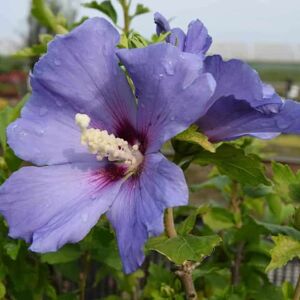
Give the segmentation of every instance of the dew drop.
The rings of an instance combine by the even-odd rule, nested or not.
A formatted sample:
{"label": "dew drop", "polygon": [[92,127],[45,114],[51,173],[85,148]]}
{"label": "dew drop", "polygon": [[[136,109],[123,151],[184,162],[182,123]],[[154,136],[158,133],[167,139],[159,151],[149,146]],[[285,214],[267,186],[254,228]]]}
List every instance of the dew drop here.
{"label": "dew drop", "polygon": [[159,78],[163,78],[164,76],[161,72],[159,75]]}
{"label": "dew drop", "polygon": [[168,75],[174,75],[174,67],[172,61],[166,61],[166,63],[165,61],[163,65],[165,69],[165,70]]}
{"label": "dew drop", "polygon": [[87,222],[88,218],[88,214],[87,213],[83,213],[81,216],[81,220],[85,223]]}
{"label": "dew drop", "polygon": [[48,110],[46,107],[41,107],[39,111],[39,115],[41,116],[45,116],[47,114]]}
{"label": "dew drop", "polygon": [[284,118],[280,116],[277,116],[276,119],[276,123],[278,127],[282,130],[286,129],[291,126],[292,120],[289,118]]}
{"label": "dew drop", "polygon": [[38,128],[36,131],[37,135],[39,136],[43,136],[45,132],[45,130],[41,128]]}
{"label": "dew drop", "polygon": [[54,59],[54,63],[56,66],[60,66],[61,65],[61,61],[58,59]]}

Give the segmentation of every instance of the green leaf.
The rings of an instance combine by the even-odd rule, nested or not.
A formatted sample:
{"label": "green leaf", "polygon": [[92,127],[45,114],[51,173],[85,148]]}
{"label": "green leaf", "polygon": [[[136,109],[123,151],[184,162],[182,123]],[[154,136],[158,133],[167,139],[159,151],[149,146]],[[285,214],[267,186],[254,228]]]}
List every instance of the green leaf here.
{"label": "green leaf", "polygon": [[209,226],[212,230],[217,231],[223,230],[225,229],[232,228],[235,224],[234,217],[232,213],[227,210],[223,208],[216,207],[212,207],[207,213],[203,215],[203,220],[205,224]]}
{"label": "green leaf", "polygon": [[278,236],[272,236],[272,238],[275,244],[274,248],[272,248],[270,252],[271,256],[271,261],[267,267],[266,270],[268,272],[272,270],[283,266],[287,264],[287,262],[291,260],[296,257],[300,257],[300,242],[292,238],[287,236],[280,235]]}
{"label": "green leaf", "polygon": [[208,211],[210,207],[206,206],[201,206],[193,211],[186,219],[177,226],[177,228],[176,228],[179,235],[183,235],[187,234],[191,232],[195,225],[196,220],[198,215],[202,215]]}
{"label": "green leaf", "polygon": [[242,149],[236,148],[232,145],[228,144],[224,144],[217,148],[216,153],[212,153],[207,151],[203,151],[194,157],[193,162],[203,165],[204,164],[212,164],[216,165],[219,170],[221,174],[226,175],[242,184],[255,186],[261,184],[270,185],[270,183],[265,176],[263,166],[257,156],[250,154],[246,155]]}
{"label": "green leaf", "polygon": [[162,254],[168,258],[168,259],[177,264],[181,264],[187,260],[196,261],[202,261],[206,256],[210,255],[216,246],[218,246],[221,241],[220,237],[216,235],[206,236],[183,235],[172,238],[168,238],[164,236],[150,239],[146,245],[146,249],[150,250],[154,250]]}
{"label": "green leaf", "polygon": [[6,127],[18,117],[22,108],[30,96],[28,94],[14,107],[7,106],[4,109],[0,111],[0,144],[2,148],[4,153],[5,153],[7,148],[6,135]]}
{"label": "green leaf", "polygon": [[56,252],[51,252],[44,254],[41,255],[41,261],[50,264],[57,264],[70,262],[75,260],[79,258],[81,254],[81,253],[80,249],[78,245],[67,245],[62,248]]}
{"label": "green leaf", "polygon": [[117,22],[117,13],[114,7],[111,2],[112,1],[104,1],[100,3],[97,2],[97,1],[93,1],[89,3],[84,3],[83,6],[89,8],[95,9],[101,12],[106,15],[116,24]]}
{"label": "green leaf", "polygon": [[4,245],[4,249],[5,249],[7,254],[12,260],[16,260],[17,257],[20,249],[21,243],[22,242],[18,241],[16,242],[11,242],[7,243]]}
{"label": "green leaf", "polygon": [[137,4],[136,9],[134,15],[130,18],[132,18],[136,16],[144,14],[150,12],[150,9],[146,7],[142,4]]}
{"label": "green leaf", "polygon": [[176,136],[175,139],[176,140],[182,141],[194,144],[199,145],[206,150],[213,153],[216,152],[216,149],[214,145],[208,141],[208,137],[198,131],[198,127],[196,125],[192,125],[187,129]]}
{"label": "green leaf", "polygon": [[298,241],[300,241],[300,231],[299,231],[292,227],[288,226],[272,224],[258,221],[253,219],[254,222],[266,231],[272,234],[283,234],[291,237]]}

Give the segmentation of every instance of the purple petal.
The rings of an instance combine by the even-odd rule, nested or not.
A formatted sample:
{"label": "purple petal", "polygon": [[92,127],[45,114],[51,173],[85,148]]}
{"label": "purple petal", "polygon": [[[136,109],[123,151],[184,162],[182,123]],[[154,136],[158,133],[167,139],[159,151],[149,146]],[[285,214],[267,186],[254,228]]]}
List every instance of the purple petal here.
{"label": "purple petal", "polygon": [[170,27],[169,23],[165,17],[158,12],[157,11],[154,15],[154,21],[156,25],[156,29],[157,35],[160,35],[161,33],[165,33],[170,31]]}
{"label": "purple petal", "polygon": [[131,77],[137,90],[138,102],[138,121],[137,125],[138,129],[142,135],[147,137],[148,148],[147,153],[157,151],[163,143],[175,135],[184,130],[206,112],[211,104],[210,99],[215,87],[215,81],[211,75],[203,73],[202,65],[202,61],[198,56],[187,53],[183,53],[175,47],[169,44],[156,44],[145,48],[126,50],[119,50],[118,55],[125,66]]}
{"label": "purple petal", "polygon": [[130,273],[136,270],[142,263],[144,259],[143,247],[147,239],[151,236],[156,236],[163,232],[163,213],[165,208],[182,205],[186,205],[188,200],[188,191],[182,170],[177,166],[170,162],[160,154],[151,154],[146,156],[142,172],[139,177],[132,177],[124,183],[119,194],[108,213],[108,216],[116,231],[120,253],[123,263],[123,268],[126,273]]}
{"label": "purple petal", "polygon": [[205,55],[212,43],[212,39],[209,35],[207,29],[204,25],[200,20],[196,20],[191,22],[188,27],[188,30],[185,43],[185,47],[184,51],[200,55]]}
{"label": "purple petal", "polygon": [[281,133],[287,133],[300,134],[300,103],[290,100],[285,101],[279,113],[262,113],[253,108],[245,101],[238,101],[231,97],[224,97],[217,101],[209,110],[205,116],[201,118],[197,123],[201,130],[209,137],[210,141],[217,142],[219,141],[230,140],[247,135],[263,139],[268,139],[273,138]]}
{"label": "purple petal", "polygon": [[82,163],[78,164],[71,164],[43,167],[25,167],[14,173],[0,188],[0,212],[3,214],[9,225],[9,235],[14,238],[20,238],[24,239],[28,242],[32,242],[31,250],[38,252],[42,252],[55,251],[66,243],[70,242],[75,243],[82,239],[97,222],[101,214],[105,213],[113,201],[117,194],[122,183],[118,176],[112,180],[111,175],[106,167],[103,163]]}
{"label": "purple petal", "polygon": [[[33,89],[33,95],[22,111],[22,118],[12,125],[8,131],[8,140],[15,152],[22,158],[39,165],[46,164],[62,163],[86,160],[86,155],[82,155],[84,149],[80,146],[79,131],[74,122],[75,113],[87,113],[92,119],[92,126],[105,129],[112,133],[117,132],[122,123],[135,124],[136,112],[135,104],[132,93],[123,71],[118,67],[118,60],[115,54],[115,48],[119,39],[119,35],[109,22],[100,18],[95,18],[87,21],[67,35],[56,37],[54,41],[49,44],[48,51],[35,66],[31,81]],[[38,158],[36,152],[43,153]]]}
{"label": "purple petal", "polygon": [[171,33],[170,34],[167,38],[166,41],[173,45],[174,46],[178,47],[181,51],[184,51],[186,35],[185,34],[180,28],[173,28],[175,29],[171,29]]}
{"label": "purple petal", "polygon": [[253,107],[261,107],[264,105],[273,104],[277,104],[281,106],[282,103],[280,97],[270,96],[270,90],[267,92],[256,71],[247,64],[239,60],[230,60],[226,62],[222,60],[221,56],[214,55],[205,59],[205,71],[212,74],[216,81],[216,88],[213,97],[212,96],[214,102],[223,97],[233,96],[237,100],[243,100],[248,102]]}

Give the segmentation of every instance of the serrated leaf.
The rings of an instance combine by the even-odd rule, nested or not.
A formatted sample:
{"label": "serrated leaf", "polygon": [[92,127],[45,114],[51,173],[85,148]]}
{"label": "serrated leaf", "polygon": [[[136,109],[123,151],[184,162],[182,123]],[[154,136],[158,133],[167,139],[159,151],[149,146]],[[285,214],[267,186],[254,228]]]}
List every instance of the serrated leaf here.
{"label": "serrated leaf", "polygon": [[196,125],[192,125],[187,129],[176,136],[175,139],[176,140],[182,141],[194,144],[199,145],[206,150],[210,152],[215,153],[216,151],[216,149],[214,145],[208,141],[208,137],[198,131],[198,127]]}
{"label": "serrated leaf", "polygon": [[62,248],[56,252],[51,252],[44,254],[41,255],[41,261],[50,264],[57,264],[70,262],[75,260],[79,258],[81,254],[81,253],[80,249],[78,245],[67,245]]}
{"label": "serrated leaf", "polygon": [[95,9],[101,12],[106,15],[116,24],[117,22],[117,13],[114,7],[111,2],[112,1],[104,1],[100,3],[96,1],[93,1],[89,3],[84,3],[83,6],[89,8]]}
{"label": "serrated leaf", "polygon": [[150,12],[150,9],[146,7],[142,4],[137,4],[135,12],[133,16],[133,17],[143,14]]}
{"label": "serrated leaf", "polygon": [[232,213],[227,210],[223,208],[216,207],[212,207],[207,213],[203,215],[203,220],[205,224],[209,226],[212,230],[217,231],[223,230],[225,229],[232,228],[235,224],[234,217]]}
{"label": "serrated leaf", "polygon": [[172,238],[168,238],[164,236],[150,239],[146,245],[146,249],[150,250],[154,250],[162,254],[168,258],[168,259],[177,264],[181,264],[185,261],[189,260],[194,261],[202,261],[206,256],[210,255],[213,250],[221,241],[220,237],[216,235],[206,236],[183,235]]}
{"label": "serrated leaf", "polygon": [[275,245],[271,250],[270,252],[271,256],[271,261],[267,267],[266,270],[268,272],[275,269],[283,266],[287,264],[287,262],[291,260],[296,257],[300,257],[300,242],[292,238],[287,236],[280,235],[278,236],[272,236],[272,240],[274,241]]}
{"label": "serrated leaf", "polygon": [[257,156],[250,154],[246,155],[242,149],[237,148],[232,145],[228,144],[224,144],[217,148],[216,153],[212,153],[207,151],[203,151],[194,157],[193,162],[203,165],[204,164],[212,164],[216,165],[219,170],[221,174],[226,175],[242,184],[255,186],[261,184],[270,185],[270,183],[265,176],[263,166],[260,160]]}

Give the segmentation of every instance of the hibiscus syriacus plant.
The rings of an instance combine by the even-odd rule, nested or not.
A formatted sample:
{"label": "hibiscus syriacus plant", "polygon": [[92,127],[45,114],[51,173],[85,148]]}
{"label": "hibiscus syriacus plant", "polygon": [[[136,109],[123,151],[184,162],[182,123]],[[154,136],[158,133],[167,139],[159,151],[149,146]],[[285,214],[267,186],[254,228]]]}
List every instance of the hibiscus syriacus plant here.
{"label": "hibiscus syriacus plant", "polygon": [[[120,285],[115,299],[267,299],[290,299],[300,294],[300,280],[297,288],[284,284],[281,289],[272,285],[266,273],[285,264],[298,253],[300,239],[298,202],[300,173],[295,173],[287,166],[273,162],[271,174],[267,173],[258,154],[260,150],[251,138],[272,139],[281,134],[300,134],[300,103],[294,100],[283,99],[270,84],[264,83],[250,65],[238,59],[225,60],[219,55],[207,55],[213,40],[204,24],[199,20],[191,21],[186,32],[180,28],[172,28],[168,20],[158,12],[153,15],[157,33],[149,41],[129,27],[133,18],[149,11],[140,3],[130,16],[131,1],[119,0],[124,16],[124,29],[117,25],[117,13],[111,1],[93,2],[84,5],[104,13],[111,21],[101,17],[87,18],[71,25],[59,15],[55,15],[42,0],[33,0],[32,15],[54,34],[40,37],[42,43],[21,51],[17,55],[39,56],[30,73],[30,94],[19,115],[23,101],[15,107],[0,111],[0,141],[1,145],[0,170],[0,212],[4,219],[0,232],[10,237],[3,244],[3,268],[0,261],[0,298],[7,293],[7,299],[65,299],[56,296],[61,290],[81,299],[99,299],[109,295],[101,293],[91,296],[91,290],[99,285],[100,280]],[[28,260],[23,273],[37,273],[36,285],[27,289],[16,285],[25,280],[8,272]],[[213,188],[218,191],[219,198],[207,191],[205,199],[190,197],[190,192],[206,189]],[[65,283],[61,289],[56,287],[64,278],[80,278],[72,292]],[[145,258],[152,249],[165,257],[157,266],[151,257]],[[186,179],[197,174],[206,173],[200,183],[192,184]],[[48,281],[39,275],[53,273],[55,278]],[[94,241],[93,233],[98,229],[100,233]],[[293,250],[285,254],[286,244]],[[2,294],[2,279],[7,286]],[[264,287],[268,296],[260,296]],[[83,269],[74,274],[82,263]],[[170,269],[167,259],[174,264]],[[270,245],[270,235],[275,245]],[[122,267],[118,268],[119,257]]]}

